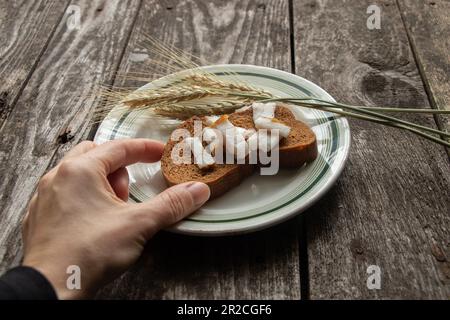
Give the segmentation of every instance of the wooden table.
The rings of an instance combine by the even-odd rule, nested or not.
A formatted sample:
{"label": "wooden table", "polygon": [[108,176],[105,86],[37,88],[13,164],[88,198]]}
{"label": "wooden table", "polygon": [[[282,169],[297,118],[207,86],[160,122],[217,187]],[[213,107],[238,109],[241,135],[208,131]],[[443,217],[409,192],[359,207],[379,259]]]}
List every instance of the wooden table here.
{"label": "wooden table", "polygon": [[[412,107],[444,108],[450,105],[449,57],[450,47],[450,2],[445,0],[327,0],[236,0],[222,1],[190,0],[142,1],[58,0],[14,1],[0,0],[0,177],[0,272],[21,262],[20,222],[38,181],[69,149],[83,139],[92,138],[94,131],[89,122],[100,99],[91,96],[92,89],[99,84],[122,84],[115,72],[126,73],[141,68],[137,57],[146,53],[137,46],[145,33],[206,59],[213,63],[242,63],[268,66],[295,73],[317,83],[340,101],[355,104]],[[333,189],[316,205],[300,216],[272,229],[243,236],[224,238],[200,238],[161,233],[150,243],[139,263],[124,275],[99,293],[99,298],[154,299],[193,298],[267,298],[272,299],[375,298],[450,299],[450,239],[449,235],[450,183],[449,156],[444,148],[407,133],[351,119],[352,149],[345,170]],[[448,118],[418,115],[402,117],[430,126],[449,128]],[[381,29],[369,30],[366,26],[369,4],[376,4],[381,10]],[[381,289],[367,288],[367,267],[375,264],[381,268]],[[80,13],[80,29],[73,24],[76,13]]]}

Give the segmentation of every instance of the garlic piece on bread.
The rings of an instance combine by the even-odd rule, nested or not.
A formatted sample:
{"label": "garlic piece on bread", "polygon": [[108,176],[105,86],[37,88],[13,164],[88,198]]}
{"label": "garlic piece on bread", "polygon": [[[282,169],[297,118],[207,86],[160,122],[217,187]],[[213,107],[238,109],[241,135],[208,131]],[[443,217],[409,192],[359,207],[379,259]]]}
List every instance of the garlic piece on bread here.
{"label": "garlic piece on bread", "polygon": [[252,104],[253,112],[253,120],[256,124],[256,120],[261,117],[271,118],[275,118],[275,113],[276,103],[258,103],[256,102]]}
{"label": "garlic piece on bread", "polygon": [[200,138],[196,137],[189,137],[185,139],[185,141],[190,147],[192,153],[194,158],[194,163],[197,164],[200,169],[205,169],[210,167],[215,164],[215,161],[213,157],[205,150],[201,141]]}
{"label": "garlic piece on bread", "polygon": [[275,118],[260,117],[253,123],[255,123],[255,127],[258,129],[277,130],[279,131],[279,135],[284,138],[287,138],[290,132],[291,128],[282,122],[278,120]]}
{"label": "garlic piece on bread", "polygon": [[204,117],[205,119],[206,124],[209,126],[213,125],[220,117],[220,116],[213,115],[211,116],[206,116]]}

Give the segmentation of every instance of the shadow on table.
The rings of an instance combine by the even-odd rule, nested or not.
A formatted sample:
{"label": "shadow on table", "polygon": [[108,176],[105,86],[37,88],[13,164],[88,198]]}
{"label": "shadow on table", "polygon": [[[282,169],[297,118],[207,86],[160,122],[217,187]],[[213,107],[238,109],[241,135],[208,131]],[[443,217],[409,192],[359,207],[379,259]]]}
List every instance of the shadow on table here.
{"label": "shadow on table", "polygon": [[[161,232],[150,241],[138,263],[121,277],[101,291],[97,298],[146,299],[190,299],[263,298],[296,299],[300,298],[300,250],[306,250],[303,233],[303,218],[312,219],[315,226],[320,225],[321,221],[332,219],[326,214],[328,207],[334,205],[335,192],[333,188],[321,201],[306,212],[277,226],[257,232],[238,236],[218,237],[197,237]],[[320,232],[320,228],[314,227],[315,232]]]}
{"label": "shadow on table", "polygon": [[299,298],[300,291],[299,278],[299,251],[298,242],[299,218],[294,218],[278,226],[255,233],[229,237],[193,237],[161,232],[150,241],[136,265],[119,279],[105,288],[99,293],[98,298],[145,299],[192,299],[243,298],[277,297],[282,298]]}

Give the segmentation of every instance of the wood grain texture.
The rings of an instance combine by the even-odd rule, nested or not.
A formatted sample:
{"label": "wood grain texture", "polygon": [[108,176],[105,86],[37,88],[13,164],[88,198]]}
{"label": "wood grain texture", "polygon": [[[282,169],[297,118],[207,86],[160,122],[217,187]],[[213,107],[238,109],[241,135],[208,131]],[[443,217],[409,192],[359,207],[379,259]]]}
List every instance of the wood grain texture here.
{"label": "wood grain texture", "polygon": [[21,90],[26,83],[47,43],[61,18],[69,1],[16,1],[2,0],[0,3],[0,80],[0,123],[0,128],[11,111],[16,100]]}
{"label": "wood grain texture", "polygon": [[[445,109],[450,110],[450,5],[450,1],[446,0],[429,1],[399,0],[398,3],[414,54],[432,106],[438,109]],[[450,117],[441,117],[439,119],[443,129],[450,131]]]}
{"label": "wood grain texture", "polygon": [[[0,273],[20,261],[21,238],[20,233],[20,222],[30,198],[34,191],[39,179],[52,163],[67,149],[78,141],[89,124],[89,120],[98,101],[92,97],[92,89],[97,83],[111,82],[122,56],[140,1],[83,1],[79,0],[70,4],[79,6],[81,15],[81,24],[79,29],[67,29],[66,16],[61,22],[19,99],[16,106],[6,121],[0,133],[0,219],[1,230],[0,239]],[[58,137],[70,128],[73,139],[64,145]]]}
{"label": "wood grain texture", "polygon": [[[122,277],[101,291],[97,298],[152,299],[272,299],[298,299],[300,295],[298,244],[298,221],[295,219],[273,229],[239,237],[211,238],[192,237],[163,233],[156,236],[150,243],[140,262]],[[149,34],[166,44],[171,44],[212,63],[250,63],[270,66],[290,71],[288,1],[279,0],[248,1],[235,0],[226,2],[220,1],[148,1],[143,4],[121,68],[122,74],[146,70],[142,63],[136,61],[140,57],[155,58],[152,51],[143,49],[139,46],[144,33]]]}
{"label": "wood grain texture", "polygon": [[[137,46],[144,33],[186,50],[212,63],[249,63],[269,66],[290,71],[288,0],[208,1],[204,0],[162,1],[124,1],[70,1],[81,8],[81,29],[67,30],[67,15],[62,16],[68,1],[0,1],[0,127],[0,273],[21,260],[20,223],[27,204],[41,175],[57,163],[68,149],[86,136],[90,130],[88,120],[99,101],[89,95],[97,83],[112,83],[118,68],[124,73],[145,71],[141,63],[156,57],[151,52]],[[353,143],[348,164],[337,184],[306,216],[310,298],[450,298],[450,241],[449,237],[450,187],[449,165],[444,150],[410,134],[351,119]],[[356,104],[402,106],[444,107],[449,105],[448,56],[448,1],[380,0],[374,2],[382,8],[382,30],[366,30],[366,8],[374,1],[293,0],[296,73],[318,83],[338,100]],[[150,243],[139,262],[120,278],[100,292],[97,298],[156,299],[279,298],[296,299],[300,298],[300,268],[299,245],[299,219],[294,219],[269,230],[232,238],[200,238],[161,233]],[[382,268],[381,290],[368,290],[366,268],[374,264]],[[434,126],[433,116],[401,116],[429,126]],[[131,41],[122,60],[122,54],[133,26]]]}
{"label": "wood grain texture", "polygon": [[[311,299],[332,298],[377,298],[448,299],[450,295],[449,249],[450,175],[448,160],[444,148],[401,131],[350,119],[353,143],[347,165],[337,184],[328,195],[307,213],[307,228],[309,275],[309,294]],[[428,102],[395,1],[376,1],[382,10],[381,30],[367,30],[366,25],[366,9],[373,1],[350,0],[344,1],[319,0],[299,1],[293,1],[294,9],[296,72],[320,85],[339,101],[357,104],[408,107],[429,107]],[[381,269],[381,290],[369,290],[366,285],[368,275],[366,271],[369,265],[378,265]],[[432,116],[398,116],[430,126],[436,125]]]}

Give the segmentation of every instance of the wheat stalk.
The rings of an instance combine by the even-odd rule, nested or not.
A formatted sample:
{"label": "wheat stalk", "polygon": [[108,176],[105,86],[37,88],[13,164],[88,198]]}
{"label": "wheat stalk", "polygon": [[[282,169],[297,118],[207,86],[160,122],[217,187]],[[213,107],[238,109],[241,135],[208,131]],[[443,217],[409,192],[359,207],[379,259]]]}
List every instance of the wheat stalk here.
{"label": "wheat stalk", "polygon": [[241,80],[232,72],[227,72],[227,79],[223,79],[198,67],[203,64],[200,58],[171,46],[167,46],[148,35],[144,35],[144,49],[151,48],[151,53],[160,58],[153,59],[149,65],[154,70],[146,72],[131,72],[125,75],[126,79],[147,83],[152,80],[152,75],[164,68],[170,72],[182,71],[178,79],[176,74],[171,80],[171,84],[162,87],[138,90],[134,88],[118,87],[102,87],[95,94],[105,99],[97,111],[97,119],[101,119],[113,108],[118,112],[133,110],[148,110],[145,116],[157,121],[163,126],[178,124],[179,119],[183,120],[193,116],[213,115],[231,113],[242,106],[257,101],[265,102],[276,101],[285,102],[303,107],[317,109],[359,119],[406,130],[439,144],[449,147],[450,143],[444,139],[450,137],[450,133],[440,130],[424,126],[385,114],[394,112],[449,115],[450,111],[446,110],[401,108],[354,106],[322,100],[312,97],[301,97],[283,98],[277,97],[266,91],[255,87]]}
{"label": "wheat stalk", "polygon": [[127,96],[123,99],[120,102],[132,108],[141,107],[150,107],[159,103],[172,104],[178,103],[190,100],[195,100],[214,95],[218,95],[218,93],[198,86],[194,86],[190,87],[186,86],[177,86],[173,87],[156,89],[151,89],[139,90]]}
{"label": "wheat stalk", "polygon": [[221,90],[229,90],[232,92],[239,91],[243,93],[247,93],[254,94],[262,96],[269,98],[274,96],[272,94],[264,90],[253,87],[243,83],[232,83],[234,82],[220,80],[217,78],[212,77],[212,75],[201,73],[193,74],[186,77],[185,81],[194,85],[199,86],[206,88],[216,89]]}
{"label": "wheat stalk", "polygon": [[173,104],[169,106],[157,106],[152,110],[155,115],[184,120],[194,116],[217,115],[227,114],[233,112],[244,105],[249,102],[226,100],[220,102],[215,102],[192,105],[180,104]]}

